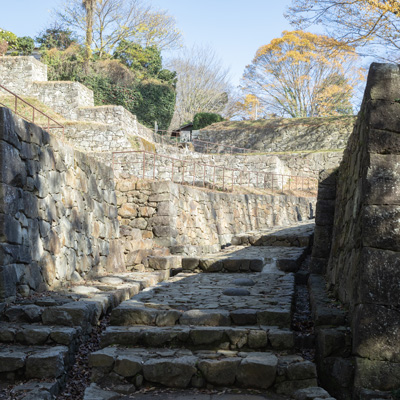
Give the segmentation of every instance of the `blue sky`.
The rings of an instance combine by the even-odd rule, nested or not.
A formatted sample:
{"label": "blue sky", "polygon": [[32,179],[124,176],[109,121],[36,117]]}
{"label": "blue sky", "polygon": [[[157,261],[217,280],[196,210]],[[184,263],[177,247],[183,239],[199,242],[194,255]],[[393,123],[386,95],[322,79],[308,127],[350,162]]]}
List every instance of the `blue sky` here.
{"label": "blue sky", "polygon": [[[214,49],[225,67],[230,69],[232,83],[237,85],[246,65],[250,63],[256,51],[261,45],[269,43],[273,38],[279,37],[283,30],[291,30],[290,26],[283,16],[286,7],[290,4],[290,0],[162,0],[146,0],[157,8],[165,9],[176,18],[178,27],[183,32],[185,45],[189,47],[195,44],[200,45],[207,45]],[[0,28],[11,31],[20,36],[29,36],[34,37],[48,26],[52,21],[51,10],[64,1],[62,0],[0,0]]]}

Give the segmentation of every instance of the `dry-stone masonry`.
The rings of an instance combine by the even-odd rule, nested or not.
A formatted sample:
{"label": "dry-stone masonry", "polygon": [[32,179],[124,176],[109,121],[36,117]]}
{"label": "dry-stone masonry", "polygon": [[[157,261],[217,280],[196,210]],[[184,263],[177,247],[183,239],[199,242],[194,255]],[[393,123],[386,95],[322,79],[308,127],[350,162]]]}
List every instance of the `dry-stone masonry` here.
{"label": "dry-stone masonry", "polygon": [[[400,90],[400,67],[396,65],[372,64],[362,106],[356,126],[350,138],[338,175],[332,243],[326,275],[329,287],[333,293],[348,309],[352,338],[349,344],[345,321],[341,321],[342,327],[330,331],[325,329],[318,335],[320,367],[325,375],[325,383],[335,390],[337,396],[363,398],[380,397],[400,387],[400,353],[399,349],[400,327],[399,297],[400,265],[399,207],[400,203],[400,118],[400,105],[398,101]],[[319,237],[316,246],[321,247]],[[319,278],[314,278],[315,287]]]}
{"label": "dry-stone masonry", "polygon": [[146,257],[151,254],[166,255],[164,248],[168,248],[173,252],[179,254],[200,254],[218,251],[221,247],[231,242],[233,236],[239,233],[276,226],[281,226],[314,218],[315,199],[290,196],[243,195],[213,192],[176,184],[171,182],[144,182],[128,176],[124,179],[117,180],[116,186],[121,229],[121,238],[123,242],[127,268],[142,270],[146,266]]}
{"label": "dry-stone masonry", "polygon": [[[355,121],[355,117],[351,116],[345,117],[284,119],[279,118],[267,120],[234,122],[228,121],[214,124],[201,130],[197,139],[199,140],[217,143],[223,145],[249,149],[260,152],[287,152],[289,151],[339,149],[345,148],[348,138],[352,131]],[[200,143],[195,145],[200,151],[204,151],[204,145]],[[229,148],[220,146],[221,152],[230,152]]]}
{"label": "dry-stone masonry", "polygon": [[117,203],[112,170],[89,157],[60,142],[37,126],[26,122],[12,114],[9,109],[0,108],[0,145],[1,159],[0,180],[1,186],[0,265],[0,298],[15,298],[16,289],[26,292],[56,287],[68,281],[81,279],[92,272],[123,270],[124,264],[118,244],[119,226],[117,216]]}

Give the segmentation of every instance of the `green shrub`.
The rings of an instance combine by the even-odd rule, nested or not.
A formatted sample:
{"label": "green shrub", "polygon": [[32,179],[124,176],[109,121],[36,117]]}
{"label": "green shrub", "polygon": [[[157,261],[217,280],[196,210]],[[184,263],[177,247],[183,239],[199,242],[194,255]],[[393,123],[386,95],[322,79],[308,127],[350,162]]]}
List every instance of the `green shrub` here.
{"label": "green shrub", "polygon": [[193,129],[196,130],[201,129],[214,123],[224,121],[224,120],[221,115],[214,113],[198,113],[194,116],[193,123]]}
{"label": "green shrub", "polygon": [[0,28],[0,41],[3,40],[7,42],[9,47],[9,49],[14,49],[17,44],[18,40],[18,36],[13,33],[9,31],[6,31]]}
{"label": "green shrub", "polygon": [[25,36],[23,37],[18,37],[17,42],[17,43],[14,48],[18,54],[19,55],[31,55],[34,49],[34,41],[31,37]]}

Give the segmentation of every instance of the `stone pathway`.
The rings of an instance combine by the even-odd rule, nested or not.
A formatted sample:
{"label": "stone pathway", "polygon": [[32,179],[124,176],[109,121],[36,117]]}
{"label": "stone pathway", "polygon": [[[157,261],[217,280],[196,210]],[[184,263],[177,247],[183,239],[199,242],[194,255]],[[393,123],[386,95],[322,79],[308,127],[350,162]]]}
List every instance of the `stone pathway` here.
{"label": "stone pathway", "polygon": [[[104,316],[110,314],[110,324],[101,335],[100,349],[89,356],[93,382],[84,395],[84,400],[121,399],[152,399],[156,398],[213,400],[217,398],[238,400],[283,399],[300,389],[318,385],[315,364],[295,353],[294,333],[291,329],[292,311],[296,280],[294,275],[304,257],[312,229],[309,223],[300,226],[274,229],[267,232],[239,235],[232,240],[236,245],[225,248],[221,252],[199,257],[178,257],[181,272],[168,280],[171,270],[177,266],[177,256],[152,259],[155,272],[114,274],[78,284],[74,287],[21,299],[13,304],[0,304],[0,385],[0,399],[54,399],[63,386],[79,346]],[[156,391],[147,392],[149,387],[157,387]],[[165,392],[169,387],[180,392]],[[12,387],[2,390],[9,383]]]}
{"label": "stone pathway", "polygon": [[[197,390],[231,388],[260,390],[263,396],[250,395],[249,399],[258,399],[269,393],[276,395],[290,396],[299,389],[317,386],[316,366],[294,352],[294,336],[291,325],[295,285],[295,272],[303,259],[312,231],[311,224],[303,224],[299,227],[275,229],[261,234],[241,235],[234,239],[240,246],[231,246],[218,253],[207,256],[182,258],[182,272],[168,281],[143,291],[129,300],[123,302],[111,312],[110,326],[103,332],[101,340],[102,349],[91,354],[89,361],[92,368],[93,385],[86,390],[85,400],[115,398],[128,398],[138,390],[149,386],[154,386]],[[182,399],[196,399],[197,394],[186,394]],[[202,394],[198,399],[212,399],[214,395]],[[153,265],[163,265],[162,258],[153,260]],[[243,242],[257,242],[256,246],[243,246]],[[260,245],[259,240],[274,246]],[[229,394],[227,398],[236,398]]]}

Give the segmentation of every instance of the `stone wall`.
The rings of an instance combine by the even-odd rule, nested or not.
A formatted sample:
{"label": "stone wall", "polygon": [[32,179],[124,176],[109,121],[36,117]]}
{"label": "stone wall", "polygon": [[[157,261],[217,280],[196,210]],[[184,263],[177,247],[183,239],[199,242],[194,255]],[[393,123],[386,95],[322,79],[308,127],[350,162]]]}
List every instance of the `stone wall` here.
{"label": "stone wall", "polygon": [[124,264],[118,242],[119,228],[112,170],[59,141],[35,125],[30,124],[15,116],[7,108],[0,108],[0,150],[1,154],[0,183],[0,298],[13,298],[16,294],[16,290],[23,290],[25,294],[31,290],[43,290],[61,285],[71,280],[78,281],[88,274],[106,271],[124,270]]}
{"label": "stone wall", "polygon": [[[4,86],[8,89],[20,95],[31,95],[32,82],[36,81],[47,81],[47,65],[44,64],[38,61],[33,57],[29,56],[19,57],[2,56],[0,62],[0,84]],[[2,94],[1,90],[0,94]]]}
{"label": "stone wall", "polygon": [[321,171],[319,179],[317,204],[316,209],[315,227],[314,234],[314,245],[312,250],[311,265],[311,273],[324,274],[329,260],[331,248],[333,229],[335,206],[337,175],[337,169],[335,170],[325,170]]}
{"label": "stone wall", "polygon": [[64,81],[60,82],[56,81],[46,81],[44,82],[34,82],[32,85],[32,89],[29,95],[38,98],[41,102],[50,107],[59,114],[68,119],[73,120],[78,120],[78,107],[93,107],[94,105],[93,91],[89,89],[85,86],[78,82],[72,82]]}
{"label": "stone wall", "polygon": [[370,70],[364,99],[357,124],[347,146],[339,172],[336,199],[332,245],[326,277],[333,294],[350,310],[350,323],[352,330],[352,356],[355,367],[354,386],[354,397],[359,398],[373,397],[369,391],[390,391],[400,388],[400,298],[399,294],[400,270],[400,121],[400,105],[397,100],[400,92],[400,67],[396,65],[372,64]]}
{"label": "stone wall", "polygon": [[[198,137],[199,140],[223,144],[223,145],[232,146],[249,149],[259,152],[280,152],[309,150],[343,149],[346,145],[348,138],[352,131],[355,121],[355,117],[351,116],[349,117],[337,117],[315,118],[277,119],[253,121],[239,121],[234,122],[230,121],[214,124],[201,130]],[[219,146],[218,151],[223,152],[229,152],[230,148]],[[195,144],[199,151],[204,151],[204,145],[199,144]]]}
{"label": "stone wall", "polygon": [[287,196],[240,195],[207,191],[188,186],[178,185],[171,182],[148,182],[126,175],[118,179],[116,184],[121,231],[121,239],[125,250],[127,268],[142,270],[147,266],[146,256],[174,253],[179,254],[199,254],[218,251],[223,246],[230,242],[233,235],[257,229],[286,225],[301,220],[306,220],[314,216],[315,198],[302,198]]}

